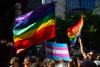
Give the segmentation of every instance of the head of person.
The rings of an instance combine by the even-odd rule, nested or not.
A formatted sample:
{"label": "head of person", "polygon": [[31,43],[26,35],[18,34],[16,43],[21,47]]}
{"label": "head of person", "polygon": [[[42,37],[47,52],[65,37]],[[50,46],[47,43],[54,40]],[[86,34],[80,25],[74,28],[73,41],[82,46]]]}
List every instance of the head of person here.
{"label": "head of person", "polygon": [[88,53],[88,57],[90,60],[94,60],[95,58],[95,54],[94,50],[92,50]]}
{"label": "head of person", "polygon": [[24,66],[25,67],[30,67],[31,66],[31,62],[30,57],[25,57],[23,62]]}
{"label": "head of person", "polygon": [[19,58],[17,57],[13,57],[10,62],[11,67],[19,67]]}
{"label": "head of person", "polygon": [[96,60],[99,60],[100,62],[100,58],[99,54],[96,58]]}

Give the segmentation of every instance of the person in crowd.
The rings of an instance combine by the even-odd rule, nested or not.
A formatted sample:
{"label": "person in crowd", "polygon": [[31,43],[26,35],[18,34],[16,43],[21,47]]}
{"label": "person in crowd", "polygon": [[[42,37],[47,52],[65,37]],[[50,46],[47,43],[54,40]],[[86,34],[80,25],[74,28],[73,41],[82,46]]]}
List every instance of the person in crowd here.
{"label": "person in crowd", "polygon": [[31,67],[31,60],[29,56],[27,56],[26,58],[25,56],[23,63],[23,67]]}
{"label": "person in crowd", "polygon": [[37,67],[36,56],[32,56],[31,59],[32,57],[32,63],[31,67]]}
{"label": "person in crowd", "polygon": [[3,42],[6,42],[4,40],[6,39],[7,42],[10,42],[8,41],[13,42],[13,30],[12,32],[13,28],[13,24],[15,20],[15,3],[19,0],[3,0],[1,1],[0,2],[0,40],[2,40],[2,42],[0,44],[0,67],[8,67],[9,65],[9,63],[10,59],[9,59],[11,56],[11,51],[9,50],[12,50],[12,46],[7,46],[7,44]]}
{"label": "person in crowd", "polygon": [[90,52],[88,53],[86,53],[85,49],[84,49],[82,41],[80,37],[79,36],[78,41],[80,45],[80,49],[82,54],[84,58],[84,60],[82,64],[83,67],[97,67],[95,63],[94,64],[95,54],[94,50],[90,50]]}
{"label": "person in crowd", "polygon": [[19,58],[17,57],[13,57],[10,62],[10,67],[19,67]]}
{"label": "person in crowd", "polygon": [[53,67],[64,67],[65,65],[64,60],[60,58],[59,60],[55,61],[55,66]]}
{"label": "person in crowd", "polygon": [[9,62],[12,57],[16,55],[15,54],[16,50],[13,49],[16,49],[12,47],[12,43],[7,42],[7,40],[5,39],[1,41],[0,44],[0,67],[8,67],[9,66]]}
{"label": "person in crowd", "polygon": [[81,67],[84,59],[82,55],[78,55],[80,56],[77,56],[77,61],[80,65]]}
{"label": "person in crowd", "polygon": [[100,67],[100,57],[99,54],[96,58],[96,60],[94,60],[94,63],[98,66],[96,67]]}
{"label": "person in crowd", "polygon": [[73,56],[72,55],[72,60],[68,63],[68,67],[81,67],[80,63],[78,62],[77,57]]}
{"label": "person in crowd", "polygon": [[54,67],[54,62],[51,58],[47,64],[47,67]]}

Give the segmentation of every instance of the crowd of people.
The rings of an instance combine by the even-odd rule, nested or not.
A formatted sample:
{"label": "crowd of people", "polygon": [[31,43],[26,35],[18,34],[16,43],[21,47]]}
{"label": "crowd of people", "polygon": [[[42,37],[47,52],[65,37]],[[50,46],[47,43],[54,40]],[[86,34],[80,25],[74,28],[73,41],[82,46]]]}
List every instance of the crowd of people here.
{"label": "crowd of people", "polygon": [[[52,59],[45,57],[44,58],[40,56],[39,57],[35,56],[26,56],[22,59],[21,59],[17,56],[12,57],[12,59],[10,61],[9,66],[12,67],[100,67],[100,55],[96,55],[95,52],[95,50],[90,50],[90,52],[88,53],[86,53],[85,49],[82,42],[81,38],[78,38],[78,41],[80,45],[81,55],[80,56],[76,56],[72,55],[71,58],[72,59],[68,61],[64,61],[62,58],[58,58],[60,59],[56,61]],[[21,62],[19,61],[24,60]]]}
{"label": "crowd of people", "polygon": [[[71,60],[67,61],[62,60],[64,59],[58,58],[60,59],[56,61],[52,59],[45,57],[44,58],[40,56],[41,57],[33,56],[27,56],[23,57],[23,58],[22,60],[19,56],[15,56],[16,51],[12,44],[10,43],[6,43],[6,41],[4,41],[4,40],[0,42],[0,67],[100,67],[100,55],[96,55],[95,52],[95,50],[90,50],[90,52],[88,53],[86,52],[82,42],[81,38],[79,38],[78,41],[80,45],[81,55],[83,56],[76,56],[72,55],[71,58]],[[15,10],[15,6],[16,0],[2,0],[4,1],[0,2],[0,9],[1,7],[0,14],[0,22],[3,22],[0,25],[0,39],[3,39],[5,35],[7,39],[8,37],[8,40],[13,40],[13,35],[12,31],[14,19],[16,14],[19,16],[21,13],[20,9],[18,8],[22,8],[21,7],[17,8],[16,13],[15,15],[14,11],[15,12],[14,8]],[[21,5],[17,3],[16,6],[18,7],[18,5]]]}

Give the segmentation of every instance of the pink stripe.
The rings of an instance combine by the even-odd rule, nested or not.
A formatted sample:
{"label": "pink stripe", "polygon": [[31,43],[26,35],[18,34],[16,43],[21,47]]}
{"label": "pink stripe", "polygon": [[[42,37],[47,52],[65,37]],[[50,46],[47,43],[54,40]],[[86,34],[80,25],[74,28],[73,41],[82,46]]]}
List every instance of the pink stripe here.
{"label": "pink stripe", "polygon": [[54,56],[63,57],[70,57],[69,54],[60,54],[49,52],[46,53],[50,54]]}
{"label": "pink stripe", "polygon": [[54,47],[50,46],[46,46],[46,48],[57,50],[68,50],[68,48],[66,47],[60,47],[52,46]]}

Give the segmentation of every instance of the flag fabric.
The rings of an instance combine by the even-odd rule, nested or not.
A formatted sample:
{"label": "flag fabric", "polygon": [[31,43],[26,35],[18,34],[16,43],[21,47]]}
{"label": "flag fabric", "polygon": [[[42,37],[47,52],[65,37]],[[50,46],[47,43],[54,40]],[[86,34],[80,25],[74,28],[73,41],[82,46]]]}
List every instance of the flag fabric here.
{"label": "flag fabric", "polygon": [[46,42],[46,44],[44,45],[46,45],[45,49],[47,53],[47,57],[56,61],[61,60],[59,59],[63,59],[65,61],[69,61],[70,59],[70,57],[67,44],[63,43],[59,43],[51,42]]}
{"label": "flag fabric", "polygon": [[75,44],[76,41],[78,36],[80,35],[83,25],[83,16],[81,16],[79,21],[74,25],[72,26],[67,29],[67,34],[70,39],[72,45]]}
{"label": "flag fabric", "polygon": [[16,23],[14,23],[20,25],[17,23],[21,23],[25,22],[23,23],[27,22],[30,16],[33,12],[34,11],[31,11],[27,13],[18,17],[15,19]]}
{"label": "flag fabric", "polygon": [[[23,49],[30,47],[30,46],[38,44],[44,41],[45,40],[47,40],[55,37],[56,35],[56,28],[55,13],[54,15],[55,11],[55,3],[52,3],[45,5],[37,9],[33,12],[29,12],[28,15],[29,16],[25,17],[27,15],[27,14],[22,17],[24,17],[26,18],[20,18],[22,19],[18,18],[22,21],[18,22],[19,21],[17,17],[16,21],[16,24],[13,30],[14,35],[13,39],[14,37],[14,41],[16,49],[21,49],[25,48]],[[26,20],[28,21],[23,21]]]}
{"label": "flag fabric", "polygon": [[[42,6],[37,9],[33,11],[28,12],[28,15],[25,19],[28,19],[28,21],[23,23],[24,22],[20,22],[20,25],[19,23],[15,25],[17,26],[14,27],[14,29],[18,28],[16,29],[21,29],[26,27],[34,23],[36,23],[34,22],[41,20],[39,21],[44,20],[42,19],[49,15],[54,15],[55,11],[55,3],[49,3],[51,4],[47,4],[43,6]],[[19,18],[20,20],[21,18],[20,19],[18,16],[18,18],[17,17],[16,20],[17,23],[18,19]],[[23,19],[20,21],[24,21],[24,19]],[[54,18],[54,16],[51,17]],[[26,16],[25,14],[24,17]]]}

